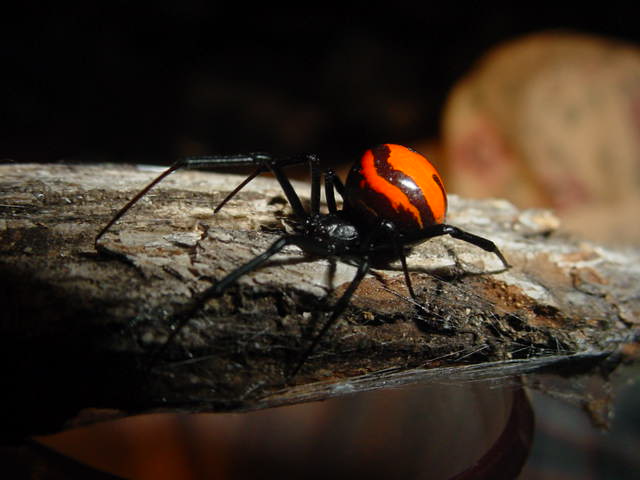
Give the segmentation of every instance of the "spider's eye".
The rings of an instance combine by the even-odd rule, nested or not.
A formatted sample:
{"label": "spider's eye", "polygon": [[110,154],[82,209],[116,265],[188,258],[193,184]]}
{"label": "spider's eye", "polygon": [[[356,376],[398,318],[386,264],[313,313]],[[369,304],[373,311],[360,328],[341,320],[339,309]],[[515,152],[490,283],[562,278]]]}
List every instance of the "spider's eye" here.
{"label": "spider's eye", "polygon": [[344,241],[350,241],[354,240],[358,237],[358,233],[356,229],[353,225],[346,223],[339,223],[333,225],[328,231],[329,235],[333,238]]}

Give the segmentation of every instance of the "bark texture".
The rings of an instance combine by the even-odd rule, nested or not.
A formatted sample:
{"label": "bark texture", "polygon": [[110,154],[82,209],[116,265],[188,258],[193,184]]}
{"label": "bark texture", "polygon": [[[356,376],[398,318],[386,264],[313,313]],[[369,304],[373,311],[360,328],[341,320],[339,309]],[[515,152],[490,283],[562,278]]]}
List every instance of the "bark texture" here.
{"label": "bark texture", "polygon": [[[158,173],[144,168],[114,166],[6,165],[0,167],[0,245],[1,363],[7,384],[0,430],[9,437],[54,431],[107,418],[154,411],[243,411],[313,400],[386,387],[446,379],[450,381],[498,380],[532,372],[561,373],[569,383],[589,371],[607,375],[623,361],[637,356],[640,327],[640,253],[636,250],[614,250],[557,234],[558,221],[548,210],[521,211],[502,200],[470,201],[451,195],[448,223],[494,240],[514,267],[499,274],[500,260],[469,244],[448,238],[433,239],[414,248],[408,260],[420,304],[415,305],[408,297],[399,265],[392,264],[368,274],[342,318],[326,335],[295,378],[286,377],[356,270],[354,266],[339,260],[310,258],[294,247],[287,248],[264,267],[241,278],[236,285],[201,308],[166,348],[161,349],[171,331],[172,317],[214,281],[261,252],[290,227],[290,210],[276,181],[258,177],[215,216],[212,209],[243,177],[199,172],[176,172],[154,189],[125,215],[100,242],[106,252],[97,253],[92,239],[120,207]],[[594,397],[574,384],[574,394],[588,406]],[[296,183],[296,189],[306,197],[308,186]]]}

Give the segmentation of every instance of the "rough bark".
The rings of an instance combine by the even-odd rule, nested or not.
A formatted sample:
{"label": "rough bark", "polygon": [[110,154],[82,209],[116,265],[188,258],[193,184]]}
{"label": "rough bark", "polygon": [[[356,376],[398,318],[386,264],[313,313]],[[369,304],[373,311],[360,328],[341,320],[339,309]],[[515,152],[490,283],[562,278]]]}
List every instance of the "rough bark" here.
{"label": "rough bark", "polygon": [[[466,201],[451,195],[448,222],[494,240],[514,267],[499,274],[499,259],[469,244],[448,238],[433,239],[414,248],[408,260],[420,305],[410,302],[398,264],[377,269],[363,281],[347,311],[293,379],[286,377],[336,299],[354,275],[355,267],[343,261],[310,258],[291,246],[264,267],[243,277],[220,298],[209,299],[165,349],[161,349],[171,331],[172,317],[213,282],[262,251],[290,227],[290,210],[278,185],[270,178],[258,178],[215,216],[212,209],[243,177],[199,172],[176,172],[148,194],[101,240],[105,252],[97,253],[92,242],[98,230],[156,173],[129,166],[7,165],[0,167],[0,277],[2,364],[6,383],[1,422],[6,436],[49,432],[106,418],[153,411],[244,411],[444,378],[450,381],[495,380],[536,371],[557,372],[570,379],[594,370],[607,374],[623,360],[636,356],[640,326],[640,252],[601,247],[556,233],[558,222],[550,212],[537,210],[520,211],[504,200]],[[296,183],[296,189],[306,195],[309,187]]]}

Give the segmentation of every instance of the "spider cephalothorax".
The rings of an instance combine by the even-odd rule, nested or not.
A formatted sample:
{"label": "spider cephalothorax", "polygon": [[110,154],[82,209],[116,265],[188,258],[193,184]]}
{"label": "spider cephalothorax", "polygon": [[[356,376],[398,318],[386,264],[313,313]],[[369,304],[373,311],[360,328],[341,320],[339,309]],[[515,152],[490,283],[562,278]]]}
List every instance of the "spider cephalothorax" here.
{"label": "spider cephalothorax", "polygon": [[303,235],[314,240],[314,242],[326,249],[327,253],[334,255],[339,255],[348,253],[353,250],[356,250],[360,243],[360,236],[358,230],[354,224],[346,219],[341,215],[334,213],[332,214],[318,214],[310,216],[305,220],[301,228]]}

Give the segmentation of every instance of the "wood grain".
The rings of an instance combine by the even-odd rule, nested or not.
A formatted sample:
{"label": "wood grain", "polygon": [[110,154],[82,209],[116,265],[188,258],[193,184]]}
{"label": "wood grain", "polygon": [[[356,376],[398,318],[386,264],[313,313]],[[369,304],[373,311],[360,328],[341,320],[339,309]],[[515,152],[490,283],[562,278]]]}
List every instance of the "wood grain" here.
{"label": "wood grain", "polygon": [[[437,238],[414,248],[408,260],[421,305],[409,301],[398,264],[376,269],[360,286],[350,307],[293,380],[286,377],[356,269],[346,261],[309,258],[291,246],[264,267],[246,276],[219,298],[208,300],[158,358],[156,354],[171,332],[172,316],[223,275],[267,248],[279,235],[291,228],[290,210],[276,182],[268,178],[257,179],[214,217],[213,208],[243,177],[199,172],[177,172],[154,189],[102,238],[105,253],[95,252],[93,237],[113,214],[157,173],[143,168],[102,165],[0,165],[0,293],[3,378],[7,379],[1,421],[7,438],[55,431],[104,419],[155,411],[244,411],[328,398],[363,391],[441,380],[456,382],[503,379],[542,371],[562,373],[568,381],[587,372],[611,373],[620,362],[637,356],[640,321],[640,252],[613,250],[558,233],[558,220],[547,210],[520,211],[502,200],[470,201],[451,195],[448,222],[496,241],[514,268],[499,274],[500,260],[470,245],[448,238]],[[296,182],[296,188],[306,194],[308,186]]]}

